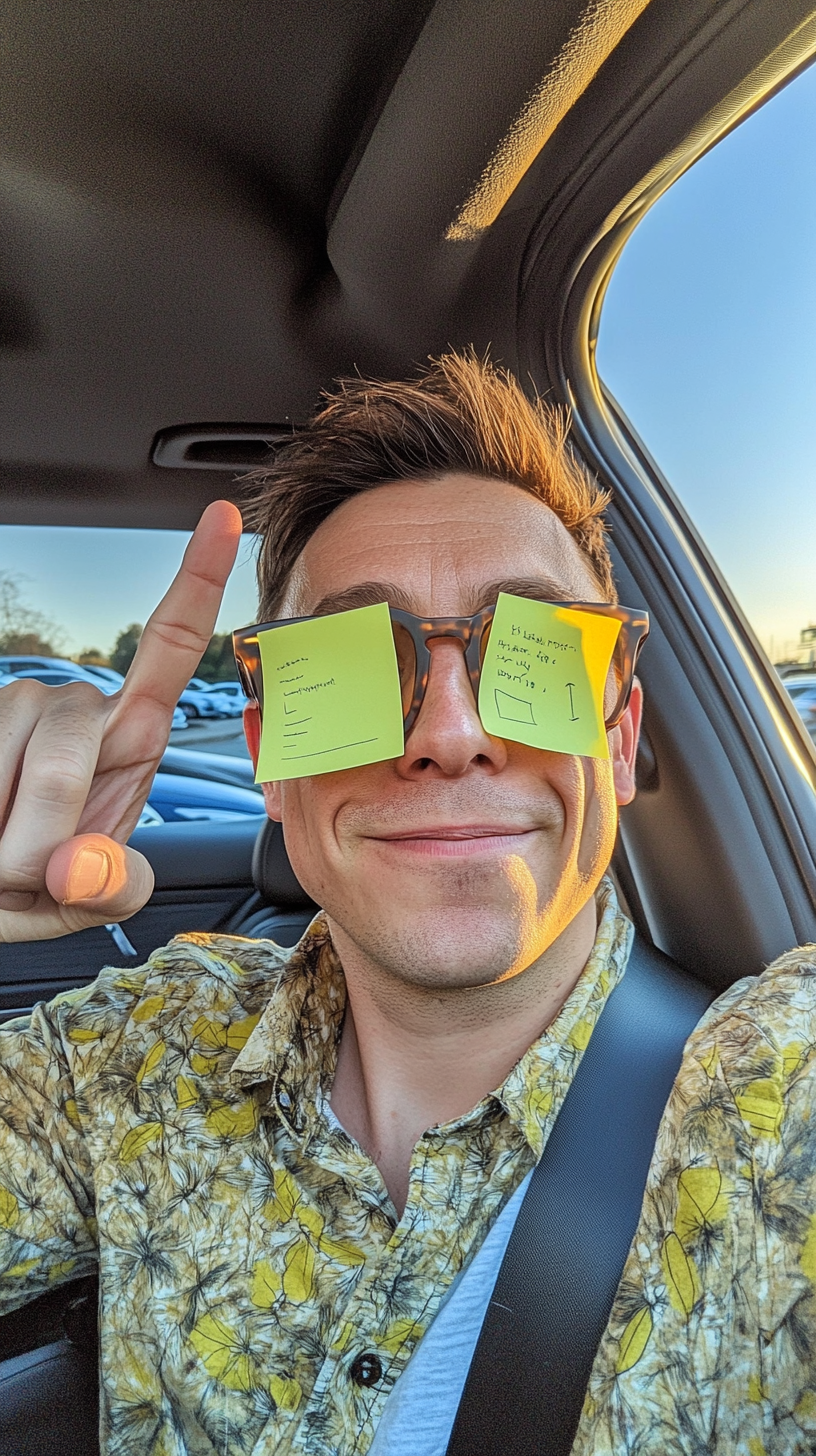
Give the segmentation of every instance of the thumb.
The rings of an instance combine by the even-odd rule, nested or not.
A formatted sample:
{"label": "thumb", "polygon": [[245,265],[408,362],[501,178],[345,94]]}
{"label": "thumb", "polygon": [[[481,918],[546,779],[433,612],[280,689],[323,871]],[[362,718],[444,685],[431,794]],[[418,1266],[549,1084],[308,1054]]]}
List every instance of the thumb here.
{"label": "thumb", "polygon": [[153,869],[143,855],[101,834],[93,833],[76,836],[64,842],[52,854],[46,870],[46,885],[51,897],[70,915],[73,930],[125,919],[140,909],[150,897],[154,883]]}

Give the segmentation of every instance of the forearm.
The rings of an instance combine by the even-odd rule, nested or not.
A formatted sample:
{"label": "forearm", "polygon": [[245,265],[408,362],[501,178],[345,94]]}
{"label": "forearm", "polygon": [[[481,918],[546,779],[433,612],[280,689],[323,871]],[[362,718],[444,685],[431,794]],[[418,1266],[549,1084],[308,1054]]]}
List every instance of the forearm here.
{"label": "forearm", "polygon": [[92,1171],[83,1137],[81,1117],[74,1094],[72,1071],[50,1009],[39,1007],[28,1020],[0,1030],[0,1314],[18,1307],[53,1285],[87,1273],[97,1258]]}

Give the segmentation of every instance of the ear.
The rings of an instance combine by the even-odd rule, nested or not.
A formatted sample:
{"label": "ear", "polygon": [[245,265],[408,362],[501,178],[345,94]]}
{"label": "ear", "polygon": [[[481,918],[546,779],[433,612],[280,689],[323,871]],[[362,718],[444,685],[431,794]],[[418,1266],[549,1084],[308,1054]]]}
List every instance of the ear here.
{"label": "ear", "polygon": [[[246,741],[253,765],[257,772],[261,735],[261,718],[259,706],[256,702],[250,701],[245,706],[243,712],[243,724]],[[271,819],[280,821],[282,817],[280,785],[274,782],[262,783],[266,812]]]}
{"label": "ear", "polygon": [[635,776],[635,765],[642,717],[643,693],[639,680],[635,677],[628,706],[619,724],[609,735],[609,741],[617,806],[626,805],[634,799],[636,791]]}

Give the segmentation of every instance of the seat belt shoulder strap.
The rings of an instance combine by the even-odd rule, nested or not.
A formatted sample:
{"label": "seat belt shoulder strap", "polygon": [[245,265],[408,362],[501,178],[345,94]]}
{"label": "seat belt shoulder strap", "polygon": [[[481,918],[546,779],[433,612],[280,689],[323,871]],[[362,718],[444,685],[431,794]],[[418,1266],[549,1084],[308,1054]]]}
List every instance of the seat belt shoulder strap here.
{"label": "seat belt shoulder strap", "polygon": [[625,974],[602,1011],[522,1203],[484,1319],[447,1450],[451,1456],[570,1456],[594,1357],[607,1324],[625,1260],[637,1226],[659,1123],[680,1065],[685,1042],[716,993],[671,963],[667,957],[636,935]]}

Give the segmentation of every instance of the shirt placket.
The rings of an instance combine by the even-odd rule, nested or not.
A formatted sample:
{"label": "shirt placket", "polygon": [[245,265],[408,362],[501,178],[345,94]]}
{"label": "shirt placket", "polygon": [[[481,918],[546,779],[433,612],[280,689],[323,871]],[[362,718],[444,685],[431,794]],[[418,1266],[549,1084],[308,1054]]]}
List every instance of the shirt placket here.
{"label": "shirt placket", "polygon": [[[425,1196],[435,1161],[440,1157],[433,1131],[420,1138],[412,1160],[408,1199],[403,1216],[385,1248],[358,1286],[331,1333],[328,1356],[321,1369],[304,1416],[305,1439],[302,1450],[310,1456],[336,1456],[336,1448],[325,1443],[321,1431],[326,1407],[331,1404],[344,1431],[343,1456],[363,1456],[370,1447],[383,1406],[446,1292],[445,1259],[438,1257],[431,1268],[426,1249],[420,1247],[428,1227],[428,1210]],[[469,1210],[461,1209],[460,1215],[466,1223]],[[414,1285],[410,1300],[406,1298],[406,1288]],[[389,1305],[389,1290],[395,1298]],[[394,1335],[401,1328],[402,1338]]]}
{"label": "shirt placket", "polygon": [[[438,1307],[453,1276],[441,1239],[432,1259],[420,1245],[428,1233],[429,1217],[426,1196],[430,1178],[444,1177],[447,1170],[433,1170],[434,1160],[441,1159],[437,1141],[431,1132],[419,1140],[412,1164],[409,1197],[402,1219],[326,1332],[324,1357],[305,1407],[292,1413],[277,1412],[267,1424],[251,1451],[253,1456],[336,1456],[340,1431],[343,1456],[363,1456],[370,1445],[385,1401]],[[462,1226],[468,1225],[470,1208],[459,1209]],[[320,1158],[320,1138],[310,1151]],[[361,1186],[370,1194],[367,1178]]]}

